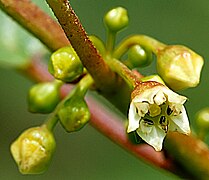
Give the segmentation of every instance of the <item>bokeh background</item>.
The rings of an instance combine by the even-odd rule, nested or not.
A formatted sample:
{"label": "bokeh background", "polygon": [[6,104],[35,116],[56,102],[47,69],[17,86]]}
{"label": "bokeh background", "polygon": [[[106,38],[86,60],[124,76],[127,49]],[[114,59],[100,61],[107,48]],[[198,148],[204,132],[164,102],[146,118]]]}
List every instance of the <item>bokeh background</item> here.
{"label": "bokeh background", "polygon": [[[0,67],[0,134],[0,179],[3,180],[31,180],[64,179],[81,180],[85,179],[94,180],[103,180],[150,179],[177,179],[179,178],[165,171],[159,169],[139,160],[119,147],[88,125],[80,133],[67,134],[59,125],[55,130],[55,134],[57,142],[57,149],[50,167],[47,172],[42,175],[21,175],[18,170],[10,154],[9,149],[10,144],[24,129],[41,124],[46,116],[38,115],[34,115],[27,112],[27,108],[26,99],[28,90],[32,84],[27,78],[22,76],[15,71],[8,68]],[[209,106],[209,92],[208,94],[209,82],[208,76],[209,66],[208,60],[209,58],[209,0],[203,0],[196,1],[186,0],[166,0],[133,0],[129,1],[125,0],[87,0],[71,0],[72,5],[88,33],[97,35],[105,40],[105,29],[103,23],[103,15],[110,9],[114,7],[121,6],[125,7],[129,13],[130,23],[127,29],[119,34],[118,41],[128,35],[137,33],[149,35],[168,44],[182,44],[187,46],[194,50],[204,57],[205,61],[200,85],[196,88],[185,90],[179,93],[186,95],[189,99],[186,105],[188,113],[193,129],[196,130],[194,120],[196,112],[204,107]],[[11,41],[14,37],[9,35],[5,36],[6,32],[0,31],[0,41]],[[155,72],[155,62],[151,67],[142,69],[142,73],[149,74]],[[44,1],[32,0],[49,13],[51,13]],[[1,24],[0,29],[12,29],[16,25],[12,24]],[[10,60],[6,54],[3,59],[8,61]],[[0,49],[5,49],[1,43]],[[2,14],[0,18],[6,18]],[[22,49],[19,47],[20,55]],[[17,43],[14,40],[13,44]]]}

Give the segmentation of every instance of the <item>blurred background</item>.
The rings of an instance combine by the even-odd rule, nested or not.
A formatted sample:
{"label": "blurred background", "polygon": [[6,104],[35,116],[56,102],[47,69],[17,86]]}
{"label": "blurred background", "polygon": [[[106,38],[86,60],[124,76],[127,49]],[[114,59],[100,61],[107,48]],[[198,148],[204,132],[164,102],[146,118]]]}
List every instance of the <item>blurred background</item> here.
{"label": "blurred background", "polygon": [[[81,131],[77,133],[67,134],[59,124],[55,130],[55,135],[57,143],[57,148],[53,159],[48,171],[41,175],[21,175],[18,171],[17,167],[10,154],[9,149],[10,144],[24,129],[41,124],[46,116],[38,115],[34,115],[27,112],[27,108],[26,99],[28,90],[33,83],[10,68],[8,68],[7,63],[4,62],[0,68],[0,83],[1,81],[0,93],[0,179],[5,180],[16,179],[14,180],[51,179],[68,179],[79,180],[86,179],[95,180],[106,179],[110,180],[143,179],[177,179],[179,178],[165,171],[156,168],[144,162],[139,160],[119,147],[88,125]],[[123,0],[99,0],[70,0],[71,4],[79,17],[88,34],[94,34],[105,40],[105,28],[103,24],[103,17],[106,12],[112,8],[119,6],[123,6],[128,10],[130,21],[128,28],[119,34],[118,41],[131,34],[145,34],[153,37],[167,44],[182,44],[189,47],[204,57],[205,61],[200,85],[196,88],[185,90],[178,93],[187,96],[189,100],[186,104],[187,110],[194,132],[196,128],[194,123],[195,113],[200,109],[209,105],[209,95],[208,91],[209,85],[208,73],[209,69],[209,49],[209,0],[203,0],[196,1],[186,0],[177,0],[173,1],[169,0],[157,0],[153,1],[149,0],[133,0],[129,1]],[[0,29],[0,61],[11,61],[10,58],[17,59],[23,57],[27,57],[27,52],[24,48],[36,51],[40,49],[39,42],[30,38],[28,34],[18,27],[11,20],[1,13],[0,18],[1,25]],[[12,47],[19,43],[22,34],[25,42],[32,41],[38,48],[17,46],[10,56],[5,53],[5,47]],[[151,67],[140,70],[145,74],[152,74],[155,70],[155,62]],[[49,13],[51,13],[49,9],[45,3],[37,0],[32,0]],[[13,28],[17,28],[19,33],[12,37],[11,33]],[[22,56],[18,57],[17,52]]]}

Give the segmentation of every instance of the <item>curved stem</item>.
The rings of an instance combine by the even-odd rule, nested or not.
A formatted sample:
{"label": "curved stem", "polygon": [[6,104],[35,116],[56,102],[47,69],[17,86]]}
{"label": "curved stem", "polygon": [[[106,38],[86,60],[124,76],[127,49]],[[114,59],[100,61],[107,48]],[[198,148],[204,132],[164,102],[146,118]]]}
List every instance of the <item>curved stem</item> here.
{"label": "curved stem", "polygon": [[[63,107],[64,102],[73,96],[75,95],[82,96],[84,97],[86,93],[89,88],[94,82],[91,76],[89,75],[85,75],[74,88],[70,92],[57,106],[53,112],[44,123],[49,130],[52,131],[56,125],[59,119],[57,115],[58,111]],[[62,83],[58,82],[56,82],[60,85]]]}
{"label": "curved stem", "polygon": [[111,58],[107,60],[107,62],[111,69],[121,76],[132,90],[133,89],[134,89],[137,84],[140,83],[140,79],[125,65],[116,59],[112,58]]}
{"label": "curved stem", "polygon": [[159,50],[163,49],[166,45],[160,42],[155,39],[145,35],[135,35],[131,36],[126,39],[119,44],[118,47],[116,47],[114,52],[113,55],[116,59],[120,59],[127,51],[131,46],[135,45],[139,45],[145,48],[149,49],[155,54],[157,54]]}

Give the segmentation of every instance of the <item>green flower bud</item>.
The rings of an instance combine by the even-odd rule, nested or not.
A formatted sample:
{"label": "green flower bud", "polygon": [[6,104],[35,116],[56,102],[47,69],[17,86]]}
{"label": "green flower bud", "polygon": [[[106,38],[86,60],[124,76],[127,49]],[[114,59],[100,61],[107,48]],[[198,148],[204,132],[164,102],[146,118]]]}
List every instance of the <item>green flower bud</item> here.
{"label": "green flower bud", "polygon": [[205,108],[199,111],[196,116],[196,124],[198,128],[199,132],[199,134],[200,138],[204,138],[205,136],[209,131],[209,108],[207,108],[209,107]]}
{"label": "green flower bud", "polygon": [[37,113],[48,113],[52,112],[60,100],[59,92],[59,88],[60,86],[58,82],[46,82],[44,83],[40,83],[33,86],[30,90],[28,96],[28,109],[30,112]]}
{"label": "green flower bud", "polygon": [[164,85],[165,85],[164,81],[162,80],[160,76],[156,75],[149,75],[151,76],[147,76],[142,78],[141,79],[142,82],[153,81],[160,83]]}
{"label": "green flower bud", "polygon": [[60,49],[56,51],[52,54],[50,59],[48,68],[50,73],[57,79],[61,80],[65,82],[71,82],[80,76],[83,72],[83,66],[79,58],[74,50],[71,46],[67,46],[67,47],[60,48]]}
{"label": "green flower bud", "polygon": [[159,74],[170,88],[174,90],[179,90],[191,87],[193,87],[197,86],[200,80],[200,76],[202,67],[204,62],[202,57],[197,54],[188,48],[184,46],[176,45],[172,45],[174,46],[168,46],[158,52],[157,57],[157,69]]}
{"label": "green flower bud", "polygon": [[118,7],[113,9],[108,12],[107,13],[104,18],[104,22],[109,30],[113,32],[116,32],[121,30],[127,26],[129,21],[128,15],[127,14],[127,10],[121,7]]}
{"label": "green flower bud", "polygon": [[38,174],[44,172],[47,168],[50,162],[56,146],[55,140],[53,134],[44,126],[40,126],[42,127],[35,127],[28,129],[25,131],[12,143],[11,148],[11,153],[19,168],[19,171],[23,174]]}
{"label": "green flower bud", "polygon": [[58,115],[61,123],[67,132],[72,132],[80,130],[81,128],[85,126],[85,124],[89,121],[90,117],[90,113],[87,105],[83,97],[79,97],[74,95],[74,96],[70,98],[65,102],[63,107],[58,111]]}
{"label": "green flower bud", "polygon": [[128,59],[132,67],[130,68],[139,67],[144,67],[149,65],[150,63],[151,65],[152,59],[152,52],[146,49],[147,50],[143,49],[140,45],[135,45],[131,47],[128,52]]}
{"label": "green flower bud", "polygon": [[93,44],[102,56],[104,56],[106,51],[104,44],[101,39],[95,36],[91,35],[90,37],[89,35],[89,38],[92,42]]}

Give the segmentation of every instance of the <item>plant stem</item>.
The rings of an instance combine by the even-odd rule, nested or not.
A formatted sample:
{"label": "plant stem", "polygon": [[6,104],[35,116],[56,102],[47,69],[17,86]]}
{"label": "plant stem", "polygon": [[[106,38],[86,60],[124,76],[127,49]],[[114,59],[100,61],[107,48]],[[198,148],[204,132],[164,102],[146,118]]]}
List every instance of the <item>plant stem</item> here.
{"label": "plant stem", "polygon": [[97,51],[88,37],[80,22],[72,8],[69,3],[68,0],[46,0],[49,5],[52,9],[55,15],[60,23],[66,34],[72,45],[79,57],[83,64],[91,75],[94,80],[96,85],[100,90],[108,92],[113,90],[114,89],[116,82],[116,75],[111,70]]}
{"label": "plant stem", "polygon": [[107,36],[107,44],[106,47],[108,56],[109,55],[111,55],[114,49],[116,36],[117,33],[109,30],[106,31],[108,31]]}
{"label": "plant stem", "polygon": [[125,65],[116,59],[112,58],[108,59],[110,60],[107,60],[108,65],[110,66],[112,70],[119,74],[125,81],[132,90],[140,83],[140,79]]}
{"label": "plant stem", "polygon": [[14,19],[26,29],[34,35],[47,46],[50,50],[54,51],[60,48],[69,44],[69,42],[60,26],[48,15],[44,12],[37,6],[34,4],[29,0],[0,0],[0,8],[4,11]]}
{"label": "plant stem", "polygon": [[[171,159],[166,159],[163,152],[155,152],[150,146],[145,144],[135,145],[131,144],[127,136],[124,125],[119,117],[113,116],[110,112],[108,113],[104,108],[100,108],[101,104],[96,103],[91,97],[87,99],[91,112],[92,116],[91,121],[92,126],[93,126],[116,143],[133,154],[148,161],[153,163],[159,167],[173,171],[179,169]],[[68,45],[68,41],[62,39],[65,38],[63,31],[57,30],[61,27],[54,22],[51,26],[47,25],[46,18],[45,14],[41,11],[28,0],[23,1],[11,0],[0,0],[0,7],[30,31],[32,32],[35,28],[37,33],[32,33],[34,34],[45,43],[48,48],[52,50],[60,47]],[[174,133],[172,138],[168,136],[165,140],[165,147],[169,153],[173,154],[176,161],[178,161],[183,164],[188,162],[182,162],[181,160],[182,156],[179,155],[175,156],[175,152],[183,151],[187,155],[188,151],[188,155],[184,161],[189,161],[189,166],[187,167],[190,171],[191,175],[194,168],[200,165],[201,168],[205,169],[209,167],[207,163],[201,163],[209,161],[204,157],[208,157],[209,152],[205,147],[204,156],[195,156],[199,153],[193,147],[192,142],[197,142],[197,139],[192,136],[184,139],[184,146],[180,141],[182,140],[178,133]],[[40,69],[41,65],[37,62],[31,64],[32,71],[27,70],[26,72],[27,76],[33,78],[37,81],[44,81],[51,80],[51,75],[50,77],[47,69],[41,68]],[[143,42],[142,40],[136,38],[136,40],[128,41],[123,46],[117,48],[114,57],[119,57],[125,53],[127,46],[131,46],[133,44],[139,44]],[[69,85],[62,89],[62,96],[66,96],[69,91]],[[48,34],[50,34],[50,40],[45,41],[43,40],[48,38]],[[170,149],[168,146],[168,143],[173,143]],[[183,169],[185,177],[188,172]],[[199,176],[201,176],[201,169],[198,170]],[[160,43],[160,47],[164,48],[164,44]],[[154,48],[153,52],[157,53],[158,50]],[[29,15],[26,16],[20,15],[24,13]],[[57,39],[57,35],[60,35],[60,39]],[[157,42],[153,41],[153,45]],[[197,158],[192,157],[198,157],[198,161],[196,161]],[[29,14],[32,14],[33,18]],[[203,144],[202,140],[200,144]],[[174,173],[178,174],[178,171]],[[156,47],[152,45],[151,47]]]}
{"label": "plant stem", "polygon": [[[89,75],[85,75],[74,88],[70,92],[57,106],[53,112],[44,123],[49,130],[52,131],[57,123],[59,119],[57,115],[58,111],[63,107],[64,102],[73,96],[76,95],[84,97],[86,93],[89,88],[94,82],[91,76]],[[59,86],[62,83],[58,82],[57,82]]]}
{"label": "plant stem", "polygon": [[167,134],[164,145],[165,145],[165,148],[169,153],[172,157],[175,157],[175,160],[179,163],[190,173],[195,177],[198,179],[209,179],[209,150],[206,144],[202,142],[202,141],[191,136],[189,136],[179,133],[175,132],[171,132]]}
{"label": "plant stem", "polygon": [[131,46],[135,45],[139,45],[145,48],[149,49],[155,54],[157,54],[159,50],[163,49],[166,45],[156,40],[155,39],[148,36],[142,35],[134,35],[132,36],[131,36],[126,39],[119,44],[118,47],[115,48],[113,55],[116,59],[120,59],[122,55],[124,55]]}

